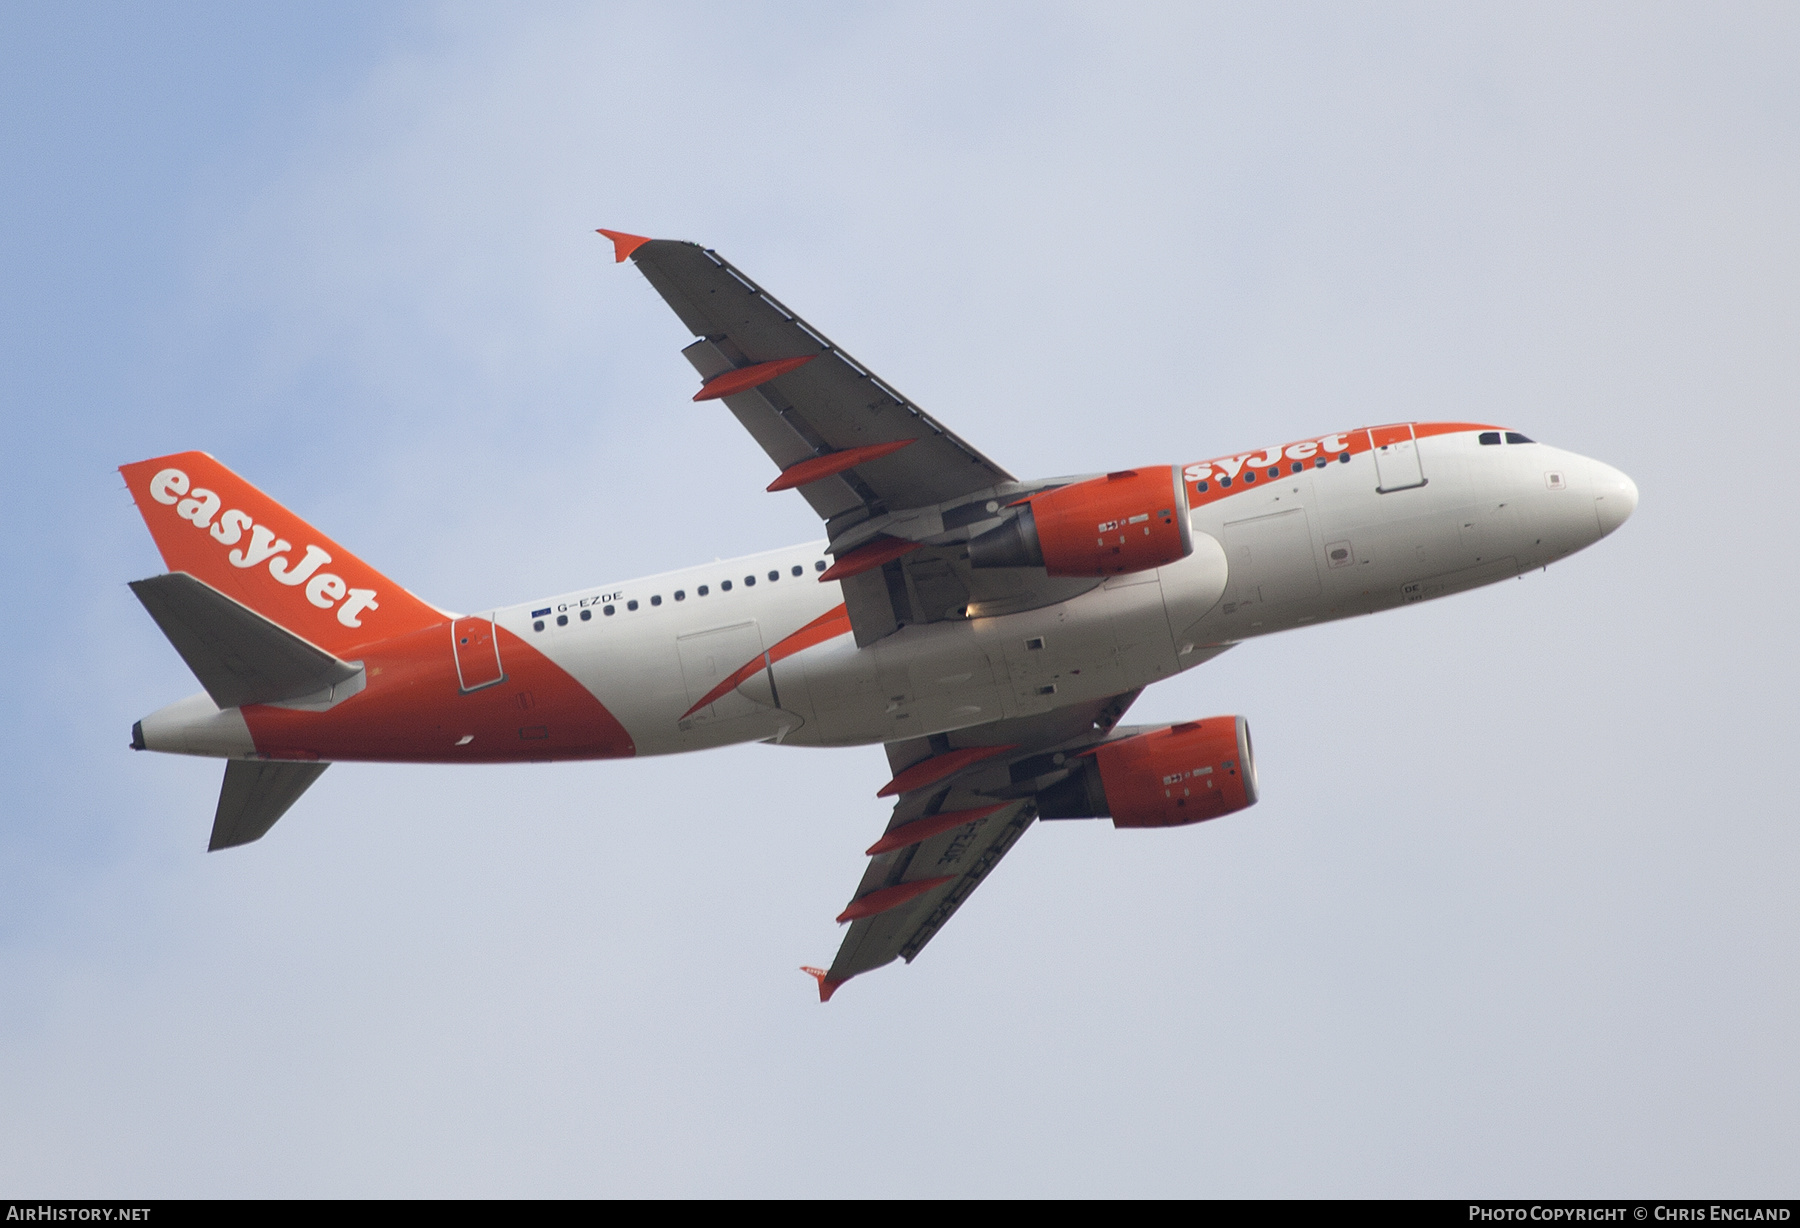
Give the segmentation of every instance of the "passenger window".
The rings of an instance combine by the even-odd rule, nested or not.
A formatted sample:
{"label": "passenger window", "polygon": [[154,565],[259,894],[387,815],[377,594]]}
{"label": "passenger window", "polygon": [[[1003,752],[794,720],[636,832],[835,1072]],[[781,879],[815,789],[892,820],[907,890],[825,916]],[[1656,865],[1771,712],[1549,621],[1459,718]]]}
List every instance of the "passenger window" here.
{"label": "passenger window", "polygon": [[583,621],[591,621],[592,613],[591,609],[582,609],[580,613],[580,619]]}
{"label": "passenger window", "polygon": [[627,602],[627,611],[637,611],[639,604],[636,599],[632,599]]}
{"label": "passenger window", "polygon": [[814,567],[816,571],[822,571],[826,570],[826,564],[823,560],[815,561]]}
{"label": "passenger window", "polygon": [[558,626],[566,626],[568,622],[568,618],[566,614],[556,616],[556,621]]}
{"label": "passenger window", "polygon": [[803,567],[799,565],[793,565],[791,569],[792,576],[799,577],[803,575]]}
{"label": "passenger window", "polygon": [[1494,446],[1501,444],[1501,437],[1500,432],[1492,431],[1479,433],[1478,440],[1479,444],[1483,446]]}
{"label": "passenger window", "polygon": [[533,630],[537,632],[542,632],[545,626],[544,622],[540,619],[533,622]]}
{"label": "passenger window", "polygon": [[1351,459],[1351,454],[1347,451],[1339,455],[1338,460],[1342,463],[1349,463]]}
{"label": "passenger window", "polygon": [[1247,483],[1253,483],[1256,479],[1256,475],[1254,471],[1246,470],[1243,475],[1243,480]]}
{"label": "passenger window", "polygon": [[1271,479],[1277,479],[1280,473],[1279,466],[1272,466],[1268,472],[1268,477]]}
{"label": "passenger window", "polygon": [[772,582],[781,579],[781,573],[778,571],[771,571],[769,574],[769,580]]}
{"label": "passenger window", "polygon": [[651,606],[659,606],[662,602],[662,598],[660,594],[655,594],[650,600]]}
{"label": "passenger window", "polygon": [[1291,468],[1292,473],[1297,474],[1302,473],[1305,467],[1303,463],[1297,461],[1292,463]]}
{"label": "passenger window", "polygon": [[673,595],[675,601],[680,602],[685,600],[685,590],[676,590]]}
{"label": "passenger window", "polygon": [[746,587],[754,586],[756,582],[756,577],[753,575],[746,575],[744,578],[744,583]]}
{"label": "passenger window", "polygon": [[1526,444],[1533,443],[1534,441],[1520,433],[1510,431],[1505,433],[1506,444]]}
{"label": "passenger window", "polygon": [[721,582],[720,588],[722,592],[729,592],[732,588],[732,581],[726,580]]}
{"label": "passenger window", "polygon": [[700,585],[697,590],[697,595],[701,597],[708,595],[710,589],[705,585]]}
{"label": "passenger window", "polygon": [[615,606],[611,604],[608,604],[604,606],[602,611],[604,615],[611,616],[615,614]]}
{"label": "passenger window", "polygon": [[1314,464],[1316,468],[1324,469],[1329,462],[1327,458],[1323,456],[1319,456],[1314,459]]}
{"label": "passenger window", "polygon": [[1222,490],[1230,487],[1232,483],[1232,479],[1228,476],[1224,476],[1219,479],[1219,484]]}
{"label": "passenger window", "polygon": [[1206,493],[1208,489],[1208,482],[1202,481],[1196,484],[1196,493]]}

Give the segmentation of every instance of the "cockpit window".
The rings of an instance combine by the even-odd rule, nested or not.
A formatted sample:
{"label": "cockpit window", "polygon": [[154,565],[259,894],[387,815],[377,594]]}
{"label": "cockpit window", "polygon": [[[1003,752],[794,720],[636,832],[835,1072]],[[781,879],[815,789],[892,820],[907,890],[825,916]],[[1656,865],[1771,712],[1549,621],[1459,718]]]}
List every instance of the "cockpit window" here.
{"label": "cockpit window", "polygon": [[1535,441],[1520,433],[1510,431],[1505,433],[1505,437],[1507,444],[1529,444]]}
{"label": "cockpit window", "polygon": [[1496,446],[1501,444],[1501,433],[1496,431],[1481,432],[1478,438],[1479,444],[1486,446]]}

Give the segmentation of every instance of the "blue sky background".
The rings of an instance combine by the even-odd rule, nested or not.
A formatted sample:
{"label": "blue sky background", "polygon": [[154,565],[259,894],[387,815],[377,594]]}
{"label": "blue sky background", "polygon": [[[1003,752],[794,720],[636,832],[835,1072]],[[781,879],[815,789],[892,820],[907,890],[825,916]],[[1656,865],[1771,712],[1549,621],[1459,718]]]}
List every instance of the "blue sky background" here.
{"label": "blue sky background", "polygon": [[[453,1194],[1792,1195],[1800,1150],[1800,843],[1788,778],[1797,710],[1789,455],[1800,383],[1800,20],[1788,6],[533,6],[12,6],[0,11],[0,410],[7,432],[0,860],[0,1190],[9,1195]],[[1552,571],[1449,600],[1251,644],[1142,698],[1134,720],[1245,712],[1255,727],[1265,801],[1245,814],[1175,833],[1116,832],[1100,822],[1035,829],[917,963],[862,977],[821,1008],[797,964],[828,961],[865,846],[883,824],[881,752],[742,747],[692,759],[458,770],[340,764],[257,846],[206,856],[218,765],[128,751],[129,723],[195,685],[124,585],[161,567],[114,467],[202,447],[423,596],[465,610],[813,537],[802,501],[762,494],[769,463],[717,410],[693,406],[682,328],[635,271],[613,267],[596,225],[709,243],[1015,473],[1056,473],[1212,455],[1378,420],[1456,417],[1504,422],[1630,472],[1643,504],[1620,534]]]}

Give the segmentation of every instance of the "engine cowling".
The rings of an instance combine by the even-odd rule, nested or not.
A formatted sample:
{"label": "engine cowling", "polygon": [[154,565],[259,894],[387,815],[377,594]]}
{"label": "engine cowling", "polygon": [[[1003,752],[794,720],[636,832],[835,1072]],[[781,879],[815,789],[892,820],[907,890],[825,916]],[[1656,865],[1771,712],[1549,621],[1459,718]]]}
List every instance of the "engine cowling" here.
{"label": "engine cowling", "polygon": [[1252,744],[1246,720],[1240,716],[1219,716],[1144,732],[1103,744],[1085,756],[1080,768],[1038,796],[1040,818],[1112,817],[1115,827],[1165,827],[1193,824],[1247,808],[1259,799]]}
{"label": "engine cowling", "polygon": [[1121,471],[1033,495],[1012,519],[970,541],[970,562],[973,567],[1043,566],[1051,576],[1106,576],[1152,569],[1186,557],[1193,549],[1184,481],[1178,465]]}

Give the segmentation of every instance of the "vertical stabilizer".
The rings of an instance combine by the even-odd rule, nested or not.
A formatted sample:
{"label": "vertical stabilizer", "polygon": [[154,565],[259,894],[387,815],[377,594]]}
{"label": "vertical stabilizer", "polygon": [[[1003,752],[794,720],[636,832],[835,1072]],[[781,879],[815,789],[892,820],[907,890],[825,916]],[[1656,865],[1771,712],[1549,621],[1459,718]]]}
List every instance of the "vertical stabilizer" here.
{"label": "vertical stabilizer", "polygon": [[121,466],[121,472],[170,571],[185,573],[326,652],[345,659],[356,647],[445,622],[448,617],[399,586],[203,452],[187,452]]}

